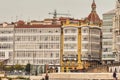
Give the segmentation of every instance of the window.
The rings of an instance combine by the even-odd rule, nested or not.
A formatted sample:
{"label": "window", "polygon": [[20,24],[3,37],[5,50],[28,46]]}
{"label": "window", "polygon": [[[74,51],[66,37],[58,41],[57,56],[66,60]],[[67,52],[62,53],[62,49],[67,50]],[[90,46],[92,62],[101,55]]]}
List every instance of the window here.
{"label": "window", "polygon": [[53,57],[53,53],[51,53],[50,57]]}
{"label": "window", "polygon": [[86,33],[87,32],[84,28],[83,32]]}
{"label": "window", "polygon": [[103,52],[107,52],[108,50],[109,49],[105,48],[104,47]]}
{"label": "window", "polygon": [[59,53],[56,53],[56,58],[60,57],[59,56]]}
{"label": "window", "polygon": [[110,29],[110,32],[112,32],[112,29]]}
{"label": "window", "polygon": [[58,32],[56,29],[56,34]]}
{"label": "window", "polygon": [[40,50],[42,48],[40,44],[39,47]]}
{"label": "window", "polygon": [[1,58],[5,58],[5,52],[0,52],[0,56]]}

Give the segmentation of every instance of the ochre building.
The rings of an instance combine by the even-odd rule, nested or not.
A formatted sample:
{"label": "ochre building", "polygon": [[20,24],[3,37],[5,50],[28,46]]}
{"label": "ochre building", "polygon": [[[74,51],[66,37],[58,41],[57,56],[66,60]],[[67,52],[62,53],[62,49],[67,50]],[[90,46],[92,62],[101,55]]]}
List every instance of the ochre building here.
{"label": "ochre building", "polygon": [[84,24],[80,25],[79,23],[81,22],[74,20],[69,20],[65,22],[67,23],[63,25],[61,31],[61,57],[60,61],[61,67],[61,72],[72,72],[84,70],[89,68],[90,67],[94,67],[96,65],[100,64],[101,56],[101,28],[99,26],[93,25]]}

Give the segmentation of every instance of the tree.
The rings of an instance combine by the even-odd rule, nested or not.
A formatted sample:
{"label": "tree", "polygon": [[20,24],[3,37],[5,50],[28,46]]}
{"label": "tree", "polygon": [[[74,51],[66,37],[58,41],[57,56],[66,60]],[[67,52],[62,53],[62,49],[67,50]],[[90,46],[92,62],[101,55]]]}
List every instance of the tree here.
{"label": "tree", "polygon": [[4,63],[2,62],[0,62],[0,70],[3,71],[4,69]]}
{"label": "tree", "polygon": [[23,70],[25,68],[21,65],[17,64],[14,66],[15,70]]}
{"label": "tree", "polygon": [[6,71],[12,71],[12,66],[5,66],[4,69]]}
{"label": "tree", "polygon": [[31,64],[29,63],[28,63],[25,68],[25,70],[29,75],[30,73],[30,68]]}

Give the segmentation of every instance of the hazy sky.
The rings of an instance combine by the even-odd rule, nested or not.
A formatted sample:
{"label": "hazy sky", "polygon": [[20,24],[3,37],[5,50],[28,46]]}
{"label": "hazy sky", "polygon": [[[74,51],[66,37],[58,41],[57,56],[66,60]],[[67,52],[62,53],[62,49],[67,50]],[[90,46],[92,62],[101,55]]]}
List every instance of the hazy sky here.
{"label": "hazy sky", "polygon": [[[45,18],[49,18],[53,16],[51,15],[50,15],[47,13],[55,11],[53,10],[56,9],[58,13],[70,13],[71,15],[71,17],[78,18],[78,19],[86,17],[91,11],[91,5],[93,0],[0,0],[0,22],[7,21],[15,21],[16,19],[18,20],[22,19],[26,20],[26,21],[30,19],[31,20],[43,20]],[[102,14],[110,10],[115,8],[116,0],[95,0],[97,7],[97,12],[102,19]]]}

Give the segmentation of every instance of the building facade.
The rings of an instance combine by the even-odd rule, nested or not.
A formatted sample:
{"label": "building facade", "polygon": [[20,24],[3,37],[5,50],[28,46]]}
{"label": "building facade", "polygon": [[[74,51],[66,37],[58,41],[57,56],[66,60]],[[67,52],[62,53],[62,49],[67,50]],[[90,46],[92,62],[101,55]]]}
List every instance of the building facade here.
{"label": "building facade", "polygon": [[85,25],[73,24],[74,22],[71,23],[71,20],[69,24],[67,22],[67,25],[63,25],[62,27],[61,40],[62,40],[61,43],[62,43],[61,50],[61,72],[67,72],[80,71],[86,69],[88,69],[88,67],[99,64],[101,59],[101,49],[102,51],[101,44],[101,39],[102,41],[101,34],[101,28],[98,26],[89,25]]}
{"label": "building facade", "polygon": [[[99,63],[101,59],[101,52],[102,48],[101,47],[101,41],[102,43],[101,39],[102,41],[101,34],[101,28],[97,26],[92,26],[94,25],[90,26],[82,26],[81,29],[81,54],[82,54],[81,58],[83,61],[92,61],[90,62],[95,61],[97,65],[97,61]],[[83,62],[85,63],[87,62]]]}
{"label": "building facade", "polygon": [[26,64],[30,63],[30,64],[35,66],[36,68],[40,68],[37,66],[41,66],[44,71],[44,65],[49,65],[49,68],[56,68],[54,67],[58,68],[60,65],[60,40],[61,30],[60,25],[46,25],[48,26],[44,25],[19,25],[21,26],[17,25],[19,26],[15,26],[15,49],[14,64],[26,65]]}
{"label": "building facade", "polygon": [[67,25],[62,27],[62,31],[63,29],[61,37],[62,41],[61,40],[62,44],[61,49],[62,49],[61,54],[61,67],[62,65],[61,70],[63,72],[67,72],[77,69],[78,63],[78,56],[80,58],[78,55],[78,44],[79,46],[78,41],[78,25],[73,24],[71,25]]}
{"label": "building facade", "polygon": [[115,15],[115,8],[114,10],[108,11],[108,12],[103,14],[103,20],[102,33],[102,63],[105,64],[109,64],[113,63],[114,59],[115,61],[115,56],[112,51],[112,45],[113,39],[112,35],[113,27],[113,18]]}
{"label": "building facade", "polygon": [[13,63],[13,56],[14,50],[13,52],[14,46],[14,25],[5,23],[4,23],[0,25],[0,61],[5,62],[3,61],[7,61],[6,65],[7,64],[8,65],[12,65]]}
{"label": "building facade", "polygon": [[120,41],[119,43],[120,37],[120,0],[117,0],[116,3],[116,8],[115,15],[113,21],[113,53],[115,56],[115,61],[120,62]]}
{"label": "building facade", "polygon": [[[1,43],[0,45],[1,49],[6,47],[6,45],[10,47],[7,47],[8,48],[10,48],[10,52],[6,50],[1,50],[1,56],[3,56],[5,57],[3,58],[8,60],[8,64],[13,65],[19,64],[21,65],[25,65],[29,63],[32,65],[33,65],[34,70],[41,71],[39,70],[43,70],[44,73],[45,67],[44,69],[45,65],[49,65],[47,67],[47,69],[51,70],[53,69],[57,69],[57,71],[59,71],[61,67],[61,72],[77,71],[82,70],[97,64],[100,63],[101,57],[101,31],[100,24],[101,26],[101,21],[99,17],[96,12],[96,5],[94,0],[91,6],[92,8],[92,10],[89,16],[84,20],[79,20],[71,18],[62,18],[58,20],[57,24],[53,24],[52,22],[53,20],[52,19],[48,19],[42,22],[36,21],[30,22],[26,24],[22,21],[19,21],[16,26],[16,23],[13,28],[9,29],[8,27],[8,30],[11,30],[10,34],[8,35],[5,32],[2,36],[4,41],[4,36],[8,36],[10,35],[10,39],[8,38],[9,39],[11,44],[8,43],[10,42],[5,43],[3,47],[1,47],[4,42],[0,42]],[[5,28],[3,28],[2,27],[1,32],[5,30]],[[11,54],[8,57],[8,53],[13,53]]]}

